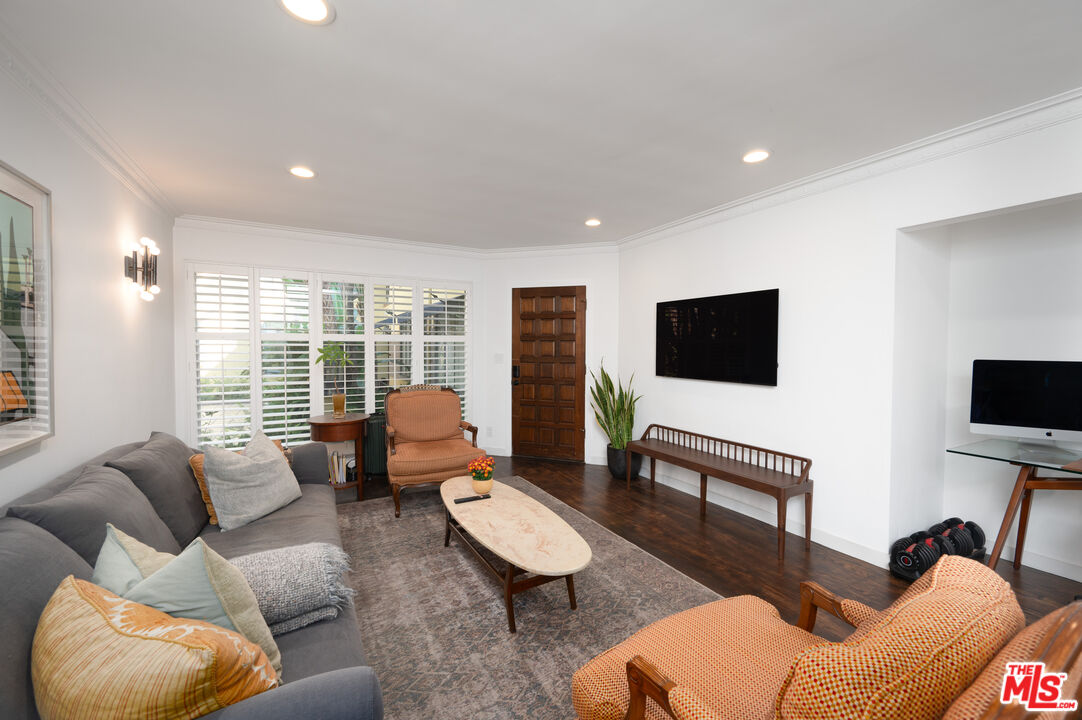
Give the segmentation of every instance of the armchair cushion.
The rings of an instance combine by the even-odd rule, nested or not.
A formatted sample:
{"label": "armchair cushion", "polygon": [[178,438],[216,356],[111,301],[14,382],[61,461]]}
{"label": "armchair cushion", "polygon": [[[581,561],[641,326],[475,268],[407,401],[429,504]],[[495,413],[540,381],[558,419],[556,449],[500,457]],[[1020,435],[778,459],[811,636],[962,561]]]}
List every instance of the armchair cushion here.
{"label": "armchair cushion", "polygon": [[854,717],[939,718],[955,698],[976,678],[990,659],[1024,624],[1022,612],[1009,585],[986,566],[959,556],[945,556],[892,605],[854,633],[858,638],[807,649],[797,657],[777,697],[778,718],[794,719]]}
{"label": "armchair cushion", "polygon": [[[1007,664],[1013,662],[1023,662],[1034,658],[1038,647],[1047,635],[1072,608],[1068,606],[1054,611],[1035,622],[1021,631],[996,655],[979,676],[952,704],[944,716],[942,720],[966,720],[982,717],[987,709],[999,704]],[[1075,698],[1078,694],[1067,694],[1068,688],[1064,688],[1063,698]]]}
{"label": "armchair cushion", "polygon": [[473,447],[471,443],[463,438],[459,437],[454,439],[447,439],[423,443],[419,442],[396,444],[396,453],[388,458],[388,472],[395,476],[413,476],[457,470],[462,475],[466,474],[466,466],[472,459],[485,455],[483,450]]}
{"label": "armchair cushion", "polygon": [[[632,657],[639,654],[677,684],[669,697],[674,710],[687,718],[714,716],[693,714],[702,708],[711,708],[718,717],[752,720],[773,718],[775,696],[794,658],[806,649],[826,641],[783,621],[774,606],[752,595],[720,600],[681,612],[649,625],[619,645],[594,658],[574,674],[572,682],[573,705],[581,720],[622,720],[630,702],[625,664]],[[647,707],[647,718],[667,717],[652,701]]]}
{"label": "armchair cushion", "polygon": [[685,687],[677,687],[672,690],[669,695],[670,706],[675,714],[677,720],[722,720],[708,703],[703,700],[695,691]]}
{"label": "armchair cushion", "polygon": [[458,395],[452,391],[440,390],[412,390],[414,391],[389,393],[386,400],[387,424],[393,427],[395,432],[396,450],[400,443],[435,441],[462,437],[462,430],[459,425],[461,418],[461,407]]}

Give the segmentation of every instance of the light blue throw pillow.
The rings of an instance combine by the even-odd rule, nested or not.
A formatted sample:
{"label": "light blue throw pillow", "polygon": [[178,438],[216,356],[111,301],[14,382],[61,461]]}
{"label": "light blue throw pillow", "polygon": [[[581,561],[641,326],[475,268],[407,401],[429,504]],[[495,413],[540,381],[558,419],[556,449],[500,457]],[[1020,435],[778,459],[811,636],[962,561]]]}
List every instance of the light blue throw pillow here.
{"label": "light blue throw pillow", "polygon": [[280,652],[260,611],[256,597],[241,571],[207,546],[201,538],[196,538],[177,556],[158,552],[108,525],[105,539],[91,578],[93,583],[126,599],[158,610],[174,617],[201,620],[238,633],[262,647],[276,671],[281,672]]}

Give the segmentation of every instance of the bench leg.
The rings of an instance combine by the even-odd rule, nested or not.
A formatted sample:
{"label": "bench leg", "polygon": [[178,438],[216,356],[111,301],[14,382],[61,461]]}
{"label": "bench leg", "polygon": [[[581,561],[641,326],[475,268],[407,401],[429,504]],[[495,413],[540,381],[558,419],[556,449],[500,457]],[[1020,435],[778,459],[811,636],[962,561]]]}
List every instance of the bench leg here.
{"label": "bench leg", "polygon": [[812,525],[812,507],[813,493],[810,491],[804,494],[805,524],[805,546],[806,550],[810,550],[811,546],[811,542],[810,538]]}
{"label": "bench leg", "polygon": [[707,483],[707,474],[700,474],[700,517],[705,519],[706,509]]}
{"label": "bench leg", "polygon": [[778,520],[778,558],[781,562],[784,558],[785,542],[787,505],[788,497],[781,494],[778,498],[777,522]]}
{"label": "bench leg", "polygon": [[656,473],[656,459],[652,457],[650,459],[650,474],[651,488],[653,488],[655,483]]}
{"label": "bench leg", "polygon": [[631,451],[626,449],[625,456],[626,479],[627,489],[629,492],[631,488]]}

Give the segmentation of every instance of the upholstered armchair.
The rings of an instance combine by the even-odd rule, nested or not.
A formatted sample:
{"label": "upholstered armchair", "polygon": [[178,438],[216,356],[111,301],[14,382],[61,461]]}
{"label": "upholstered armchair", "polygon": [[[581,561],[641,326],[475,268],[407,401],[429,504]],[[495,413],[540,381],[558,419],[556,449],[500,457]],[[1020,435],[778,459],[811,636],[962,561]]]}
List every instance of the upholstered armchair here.
{"label": "upholstered armchair", "polygon": [[[452,388],[427,385],[417,385],[389,391],[384,399],[387,418],[386,435],[388,476],[395,503],[395,517],[400,517],[401,511],[400,500],[401,488],[440,483],[453,477],[467,475],[466,466],[472,459],[485,455],[484,450],[477,448],[477,428],[462,419],[460,398]],[[464,432],[471,433],[471,440],[465,440]]]}
{"label": "upholstered armchair", "polygon": [[[1010,586],[986,566],[963,557],[945,556],[888,608],[880,612],[856,601],[840,598],[813,582],[801,583],[801,612],[796,626],[785,624],[774,607],[753,595],[727,598],[661,619],[590,661],[573,675],[573,704],[580,720],[665,720],[715,720],[877,718],[967,720],[1022,717],[1017,707],[1001,707],[998,696],[1007,662],[1045,660],[1049,671],[1070,673],[1065,691],[1077,693],[1082,675],[1082,601],[1063,607],[1023,630],[1024,619]],[[830,642],[811,633],[819,609],[856,627],[844,642]]]}

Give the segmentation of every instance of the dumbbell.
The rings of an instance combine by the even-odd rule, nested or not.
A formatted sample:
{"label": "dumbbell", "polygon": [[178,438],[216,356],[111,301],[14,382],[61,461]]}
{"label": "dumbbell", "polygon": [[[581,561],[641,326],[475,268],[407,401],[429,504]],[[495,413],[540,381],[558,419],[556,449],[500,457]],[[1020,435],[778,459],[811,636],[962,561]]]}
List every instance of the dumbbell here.
{"label": "dumbbell", "polygon": [[951,517],[944,521],[944,524],[953,527],[963,527],[969,531],[973,540],[974,545],[977,549],[985,544],[986,537],[981,527],[973,521],[967,521],[963,522],[959,517]]}
{"label": "dumbbell", "polygon": [[948,539],[941,537],[937,538],[929,533],[922,531],[896,541],[891,546],[890,555],[893,562],[906,570],[922,573],[931,568],[943,553],[944,540],[949,543]]}
{"label": "dumbbell", "polygon": [[930,533],[948,538],[955,547],[955,554],[968,557],[973,555],[975,549],[983,547],[984,543],[984,533],[976,523],[970,522],[963,522],[960,518],[952,517],[929,528]]}

